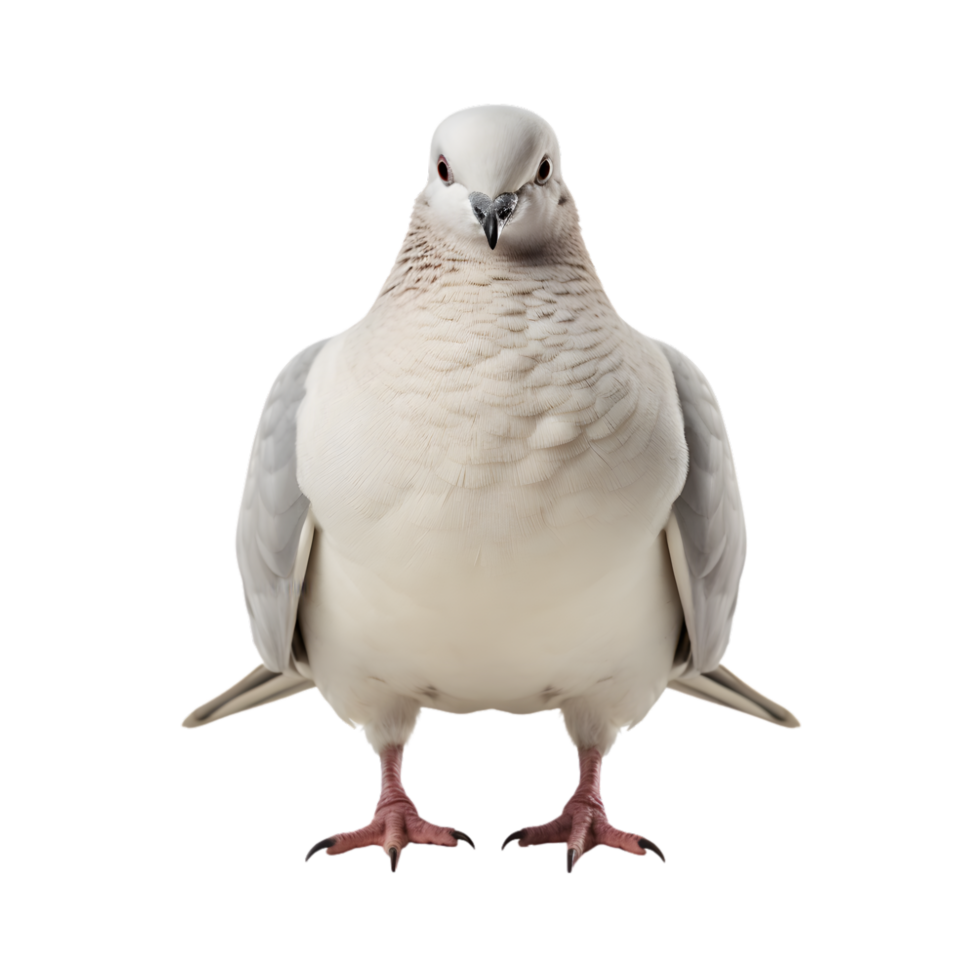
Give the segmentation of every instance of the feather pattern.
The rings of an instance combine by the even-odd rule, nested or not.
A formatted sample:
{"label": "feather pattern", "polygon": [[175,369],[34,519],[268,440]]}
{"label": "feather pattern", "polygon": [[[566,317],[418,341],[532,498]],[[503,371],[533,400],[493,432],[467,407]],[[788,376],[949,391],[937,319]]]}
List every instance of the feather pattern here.
{"label": "feather pattern", "polygon": [[[684,420],[684,433],[690,459],[686,482],[672,509],[682,544],[683,557],[689,580],[688,608],[684,610],[691,642],[691,654],[686,674],[705,674],[717,668],[728,644],[746,552],[745,524],[730,446],[716,398],[705,377],[692,362],[669,345],[660,345],[672,369]],[[682,583],[678,582],[683,602],[686,593]]]}
{"label": "feather pattern", "polygon": [[296,415],[305,394],[307,374],[324,341],[310,346],[290,361],[277,378],[265,404],[254,441],[237,528],[236,549],[254,641],[267,668],[279,674],[288,670],[299,596],[312,539],[312,527],[309,521],[309,502],[298,486],[296,472]]}

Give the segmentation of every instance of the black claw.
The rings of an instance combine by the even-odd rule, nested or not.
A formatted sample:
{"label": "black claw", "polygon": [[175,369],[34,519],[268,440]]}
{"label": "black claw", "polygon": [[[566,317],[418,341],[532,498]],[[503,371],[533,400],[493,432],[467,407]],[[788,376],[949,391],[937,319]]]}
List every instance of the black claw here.
{"label": "black claw", "polygon": [[568,873],[571,873],[575,862],[577,858],[577,851],[573,848],[569,848],[567,854],[567,869]]}
{"label": "black claw", "polygon": [[453,830],[450,835],[457,840],[462,840],[468,843],[475,851],[475,845],[469,836],[464,833],[457,830]]}
{"label": "black claw", "polygon": [[654,844],[650,841],[644,838],[639,838],[637,842],[642,848],[655,852],[665,864],[665,858],[661,850]]}
{"label": "black claw", "polygon": [[397,866],[400,852],[396,847],[392,846],[389,850],[391,865],[391,871],[395,873]]}
{"label": "black claw", "polygon": [[308,853],[305,860],[308,861],[312,855],[321,850],[327,849],[336,843],[336,838],[330,837],[316,844]]}
{"label": "black claw", "polygon": [[503,843],[502,850],[507,846],[507,844],[514,840],[521,840],[525,838],[527,833],[526,829],[522,829],[509,835]]}

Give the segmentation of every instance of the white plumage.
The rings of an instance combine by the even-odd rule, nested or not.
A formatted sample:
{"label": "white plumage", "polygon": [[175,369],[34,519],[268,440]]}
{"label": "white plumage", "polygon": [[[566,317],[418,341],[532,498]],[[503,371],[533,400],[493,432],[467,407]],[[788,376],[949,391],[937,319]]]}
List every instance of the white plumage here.
{"label": "white plumage", "polygon": [[[557,139],[545,121],[521,109],[486,107],[455,114],[440,126],[433,139],[428,184],[416,202],[407,236],[392,272],[366,318],[345,333],[298,356],[273,388],[257,438],[239,528],[239,557],[257,644],[268,669],[190,716],[193,725],[314,684],[344,720],[362,725],[378,753],[405,744],[421,706],[456,712],[493,708],[522,713],[559,707],[583,759],[607,753],[620,728],[640,721],[672,680],[678,688],[790,725],[796,720],[717,666],[727,641],[744,554],[744,528],[727,438],[710,388],[690,362],[625,325],[606,298],[581,238],[574,204],[562,178]],[[605,839],[576,837],[577,853]]]}

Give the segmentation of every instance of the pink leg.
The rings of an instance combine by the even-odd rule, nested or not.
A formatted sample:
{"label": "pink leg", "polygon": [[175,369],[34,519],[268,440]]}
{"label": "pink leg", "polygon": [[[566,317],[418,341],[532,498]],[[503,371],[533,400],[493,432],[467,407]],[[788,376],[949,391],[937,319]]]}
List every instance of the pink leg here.
{"label": "pink leg", "polygon": [[647,848],[666,860],[659,848],[646,838],[616,830],[607,820],[600,793],[601,754],[597,748],[579,749],[581,778],[577,790],[566,805],[560,817],[548,824],[525,828],[510,835],[504,842],[503,847],[513,840],[518,840],[521,847],[545,843],[566,843],[568,847],[567,856],[567,869],[569,873],[580,856],[597,845],[609,845],[643,856]]}
{"label": "pink leg", "polygon": [[401,850],[410,843],[424,843],[455,847],[461,839],[475,847],[471,839],[460,831],[431,824],[420,818],[415,807],[402,786],[400,775],[403,745],[390,745],[381,752],[382,774],[382,792],[373,820],[369,825],[354,832],[335,835],[318,843],[309,851],[306,860],[319,850],[326,850],[328,854],[335,855],[353,849],[374,844],[381,846],[389,853],[392,872],[396,870]]}

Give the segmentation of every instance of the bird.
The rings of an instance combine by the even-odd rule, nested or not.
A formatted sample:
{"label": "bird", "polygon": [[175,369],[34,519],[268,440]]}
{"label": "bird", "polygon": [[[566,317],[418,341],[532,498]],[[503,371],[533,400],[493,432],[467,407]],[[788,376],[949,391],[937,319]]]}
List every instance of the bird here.
{"label": "bird", "polygon": [[306,856],[380,845],[394,870],[409,843],[476,846],[466,833],[424,821],[401,782],[402,754],[422,707],[462,714],[491,708],[517,714],[559,709],[579,756],[580,782],[556,820],[511,832],[502,845],[563,844],[567,869],[600,844],[639,855],[664,852],[647,837],[615,828],[606,815],[600,791],[601,764],[621,729],[640,723],[668,687],[791,728],[798,720],[720,665],[729,640],[746,550],[745,524],[729,440],[712,388],[686,356],[625,324],[606,296],[582,238],[577,209],[563,175],[557,135],[544,118],[513,106],[481,106],[454,113],[438,126],[431,141],[426,185],[414,204],[406,237],[376,300],[361,322],[300,352],[279,374],[265,403],[250,457],[235,543],[252,635],[263,665],[184,720],[191,728],[316,687],[341,719],[363,730],[381,761],[383,791],[367,826],[320,840]]}

